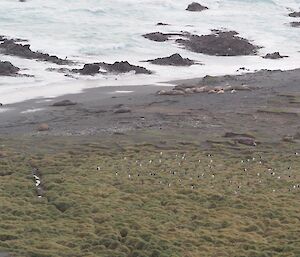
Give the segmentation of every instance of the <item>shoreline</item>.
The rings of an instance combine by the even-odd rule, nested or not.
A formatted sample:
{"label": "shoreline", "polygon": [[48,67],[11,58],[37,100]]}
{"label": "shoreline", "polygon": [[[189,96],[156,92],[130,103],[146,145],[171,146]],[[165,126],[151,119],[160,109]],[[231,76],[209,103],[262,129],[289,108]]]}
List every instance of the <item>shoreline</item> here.
{"label": "shoreline", "polygon": [[[163,96],[155,94],[160,90],[166,88],[152,85],[144,86],[132,86],[106,87],[86,89],[82,93],[65,95],[52,99],[35,99],[1,107],[14,109],[0,114],[0,135],[5,136],[77,136],[126,134],[136,131],[150,131],[150,133],[157,131],[171,131],[175,133],[187,133],[195,137],[199,137],[203,142],[218,140],[223,140],[225,134],[229,132],[254,135],[258,142],[269,143],[279,143],[287,137],[293,138],[299,131],[300,125],[299,118],[300,98],[299,91],[300,69],[288,71],[262,71],[235,76],[230,75],[215,77],[208,76],[203,79],[199,78],[188,80],[171,81],[172,84],[187,86],[204,84],[213,87],[229,85],[233,86],[246,84],[256,89],[247,91],[239,91],[235,93],[213,94],[204,93],[181,95]],[[52,103],[68,100],[77,104],[70,106],[54,107]],[[38,131],[41,123],[49,125],[49,130],[42,132]],[[272,136],[269,132],[274,127]]]}

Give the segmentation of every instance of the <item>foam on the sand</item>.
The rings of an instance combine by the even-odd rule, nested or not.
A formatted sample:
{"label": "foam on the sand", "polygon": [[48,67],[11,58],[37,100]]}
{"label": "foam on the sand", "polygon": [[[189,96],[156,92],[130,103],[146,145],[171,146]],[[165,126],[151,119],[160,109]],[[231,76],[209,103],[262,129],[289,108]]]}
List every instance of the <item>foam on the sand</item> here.
{"label": "foam on the sand", "polygon": [[21,112],[21,114],[33,113],[38,112],[44,110],[44,108],[36,108],[32,109],[28,109]]}

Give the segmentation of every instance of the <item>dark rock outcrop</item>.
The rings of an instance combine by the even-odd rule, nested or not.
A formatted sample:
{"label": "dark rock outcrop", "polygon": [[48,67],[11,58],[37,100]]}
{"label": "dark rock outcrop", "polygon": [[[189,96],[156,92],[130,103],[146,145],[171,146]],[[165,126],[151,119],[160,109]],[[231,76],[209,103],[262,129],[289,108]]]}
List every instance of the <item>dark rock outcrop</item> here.
{"label": "dark rock outcrop", "polygon": [[0,75],[3,76],[11,76],[16,75],[19,71],[20,69],[9,62],[7,61],[4,62],[0,61]]}
{"label": "dark rock outcrop", "polygon": [[277,52],[273,52],[275,53],[269,53],[264,56],[263,57],[263,58],[268,59],[279,59],[284,58],[289,56],[283,56],[279,54],[281,53]]}
{"label": "dark rock outcrop", "polygon": [[169,24],[161,22],[160,22],[155,25],[159,26],[168,26]]}
{"label": "dark rock outcrop", "polygon": [[186,9],[187,11],[196,12],[200,12],[206,10],[210,9],[209,8],[200,4],[196,2],[192,2],[194,3],[189,4],[187,8]]}
{"label": "dark rock outcrop", "polygon": [[[152,72],[143,67],[139,66],[132,65],[128,62],[126,61],[122,61],[120,62],[116,62],[112,64],[107,63],[103,62],[97,63],[87,64],[86,63],[82,69],[72,69],[71,72],[75,73],[79,73],[82,75],[94,75],[100,73],[114,73],[118,74],[125,73],[132,71],[135,71],[136,74],[152,74]],[[101,68],[106,71],[100,71],[100,67]]]}
{"label": "dark rock outcrop", "polygon": [[16,43],[16,40],[10,39],[4,39],[0,45],[0,53],[8,55],[11,55],[20,57],[28,59],[35,59],[37,60],[51,62],[60,65],[70,64],[71,62],[70,61],[61,59],[56,56],[43,53],[39,52],[32,51],[29,44],[22,44]]}
{"label": "dark rock outcrop", "polygon": [[98,64],[85,64],[83,68],[81,69],[73,69],[72,71],[76,73],[80,73],[82,75],[94,75],[98,73],[99,73],[100,67]]}
{"label": "dark rock outcrop", "polygon": [[196,63],[194,61],[187,58],[183,58],[180,54],[174,54],[168,57],[160,58],[159,58],[151,60],[146,61],[149,62],[153,64],[161,65],[178,66],[190,66]]}
{"label": "dark rock outcrop", "polygon": [[143,37],[148,39],[152,41],[159,42],[164,42],[169,40],[171,38],[169,37],[176,36],[183,36],[183,34],[181,33],[165,33],[157,32],[153,32],[151,33],[150,33],[142,35]]}
{"label": "dark rock outcrop", "polygon": [[294,17],[295,18],[300,17],[300,12],[293,12],[289,14],[289,17]]}
{"label": "dark rock outcrop", "polygon": [[144,34],[143,37],[156,42],[164,42],[169,40],[169,36],[166,34],[164,34],[160,32],[154,32],[152,33]]}
{"label": "dark rock outcrop", "polygon": [[57,102],[52,105],[52,106],[57,107],[72,106],[78,104],[75,102],[73,102],[69,100],[64,100]]}
{"label": "dark rock outcrop", "polygon": [[188,37],[185,39],[177,39],[176,42],[184,46],[189,50],[194,52],[218,56],[232,56],[251,55],[256,54],[259,47],[252,44],[246,39],[239,37],[237,32],[233,31],[225,31],[213,30],[213,34],[199,36],[197,35],[185,35]]}
{"label": "dark rock outcrop", "polygon": [[300,22],[292,22],[290,23],[291,27],[295,27],[296,28],[300,27]]}
{"label": "dark rock outcrop", "polygon": [[104,63],[106,62],[97,63],[97,65],[105,70],[110,73],[118,73],[116,74],[122,73],[126,73],[131,71],[135,71],[136,74],[152,74],[152,72],[143,67],[139,66],[132,65],[126,61],[121,61],[123,62],[116,62],[112,64]]}

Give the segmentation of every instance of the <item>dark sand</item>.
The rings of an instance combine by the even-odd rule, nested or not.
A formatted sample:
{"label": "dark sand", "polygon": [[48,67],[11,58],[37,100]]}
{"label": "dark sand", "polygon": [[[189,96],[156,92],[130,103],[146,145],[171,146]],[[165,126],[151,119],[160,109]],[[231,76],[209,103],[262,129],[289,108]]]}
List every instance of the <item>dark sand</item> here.
{"label": "dark sand", "polygon": [[[31,136],[44,135],[94,135],[100,133],[111,135],[118,133],[125,134],[134,131],[150,130],[185,133],[204,142],[222,138],[226,132],[244,133],[254,135],[257,141],[264,143],[275,143],[279,142],[287,137],[291,138],[300,132],[300,84],[300,69],[291,71],[261,71],[256,73],[237,76],[224,76],[205,80],[205,85],[214,86],[237,85],[247,84],[259,88],[251,91],[238,91],[234,93],[214,94],[202,93],[183,96],[159,96],[155,93],[162,88],[157,86],[109,87],[90,89],[78,94],[67,95],[54,99],[50,102],[40,102],[46,99],[37,99],[5,106],[1,107],[14,109],[0,114],[0,134],[4,136],[27,135]],[[62,107],[51,107],[52,103],[66,99],[79,103],[77,105]],[[173,82],[179,85],[203,84],[200,79]],[[47,123],[51,130],[44,132],[38,132],[37,129],[40,123]],[[31,113],[21,114],[22,110],[41,108],[44,110]],[[129,108],[132,112],[124,113],[113,113],[120,108]],[[115,93],[114,90],[132,90],[134,93]]]}

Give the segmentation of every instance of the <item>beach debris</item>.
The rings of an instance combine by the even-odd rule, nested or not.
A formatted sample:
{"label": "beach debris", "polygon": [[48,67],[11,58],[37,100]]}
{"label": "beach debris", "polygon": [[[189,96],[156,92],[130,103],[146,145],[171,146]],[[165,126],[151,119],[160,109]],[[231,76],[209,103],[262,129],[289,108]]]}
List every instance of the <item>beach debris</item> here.
{"label": "beach debris", "polygon": [[7,61],[0,61],[0,76],[13,76],[17,75],[17,74],[20,70],[19,68],[15,66],[11,63]]}
{"label": "beach debris", "polygon": [[78,104],[75,102],[73,102],[69,100],[64,100],[57,102],[52,105],[52,106],[57,107],[59,107],[70,106]]}
{"label": "beach debris", "polygon": [[196,62],[187,58],[183,58],[180,54],[176,53],[168,57],[158,58],[150,60],[148,60],[146,61],[157,65],[174,66],[190,66],[196,64]]}
{"label": "beach debris", "polygon": [[48,124],[46,123],[43,123],[39,124],[39,125],[37,129],[39,132],[49,131],[49,129],[50,129]]}
{"label": "beach debris", "polygon": [[200,12],[206,10],[210,9],[209,8],[200,4],[201,3],[193,2],[191,4],[190,3],[186,9],[187,11],[194,12]]}
{"label": "beach debris", "polygon": [[275,53],[269,53],[262,57],[265,59],[281,59],[289,56],[283,56],[279,54],[281,53],[277,52],[273,52]]}

